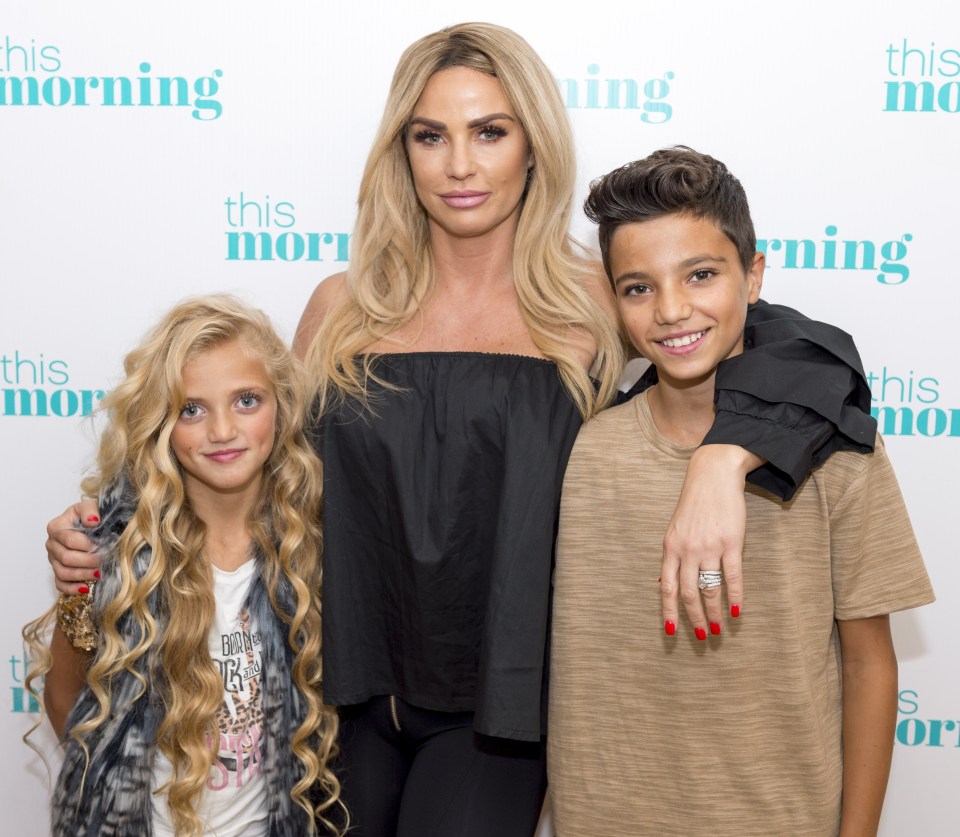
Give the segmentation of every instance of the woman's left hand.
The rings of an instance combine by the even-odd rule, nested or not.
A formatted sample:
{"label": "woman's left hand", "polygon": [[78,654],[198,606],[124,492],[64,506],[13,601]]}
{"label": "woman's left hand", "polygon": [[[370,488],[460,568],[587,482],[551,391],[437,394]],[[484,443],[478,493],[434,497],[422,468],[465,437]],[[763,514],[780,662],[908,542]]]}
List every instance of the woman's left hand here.
{"label": "woman's left hand", "polygon": [[661,591],[666,634],[673,635],[679,623],[679,602],[681,598],[698,640],[705,640],[708,633],[719,634],[723,625],[721,586],[700,590],[698,584],[700,571],[722,570],[732,617],[737,617],[743,606],[742,554],[746,523],[744,487],[746,474],[763,464],[762,459],[740,447],[732,445],[706,445],[696,451],[690,461],[679,501],[664,538],[664,554],[661,575]]}

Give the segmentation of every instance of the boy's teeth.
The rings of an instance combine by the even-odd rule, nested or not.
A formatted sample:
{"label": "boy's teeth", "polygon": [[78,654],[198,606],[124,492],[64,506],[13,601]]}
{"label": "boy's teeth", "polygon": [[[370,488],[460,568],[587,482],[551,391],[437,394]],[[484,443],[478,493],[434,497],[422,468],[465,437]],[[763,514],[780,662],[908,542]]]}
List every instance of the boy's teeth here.
{"label": "boy's teeth", "polygon": [[673,348],[685,346],[690,344],[701,338],[705,332],[701,331],[696,333],[685,335],[684,337],[667,339],[661,341],[663,345]]}

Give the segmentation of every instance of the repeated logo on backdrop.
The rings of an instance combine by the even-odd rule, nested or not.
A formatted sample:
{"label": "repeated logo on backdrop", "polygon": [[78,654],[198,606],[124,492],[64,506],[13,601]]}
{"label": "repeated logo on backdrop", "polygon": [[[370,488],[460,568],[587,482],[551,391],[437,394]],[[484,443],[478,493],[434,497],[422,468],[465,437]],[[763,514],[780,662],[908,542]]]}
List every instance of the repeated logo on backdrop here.
{"label": "repeated logo on backdrop", "polygon": [[898,695],[898,720],[896,728],[896,744],[911,747],[960,748],[960,719],[929,719],[921,717],[920,708],[920,695],[916,690],[906,689],[900,691]]}
{"label": "repeated logo on backdrop", "polygon": [[885,112],[960,112],[960,49],[940,46],[933,41],[923,42],[905,38],[888,44],[885,50],[886,55],[885,68],[887,76],[883,99]]}
{"label": "repeated logo on backdrop", "polygon": [[208,75],[193,78],[177,75],[166,75],[148,61],[142,61],[134,68],[124,68],[119,75],[92,76],[83,74],[69,75],[63,51],[55,44],[37,43],[36,39],[17,39],[7,35],[0,39],[0,107],[188,107],[193,118],[200,121],[213,121],[221,116],[223,108],[217,96],[223,71],[216,68]]}
{"label": "repeated logo on backdrop", "polygon": [[91,414],[105,394],[105,390],[70,387],[69,365],[66,360],[46,358],[42,352],[31,352],[14,349],[0,353],[0,414],[4,416],[69,418],[87,416]]}
{"label": "repeated logo on backdrop", "polygon": [[872,401],[871,414],[877,419],[879,432],[884,436],[951,437],[960,437],[960,408],[942,406],[941,401],[941,378],[930,375],[920,374],[914,370],[883,366],[879,370],[867,371],[867,380],[871,390]]}
{"label": "repeated logo on backdrop", "polygon": [[672,105],[665,101],[670,92],[670,83],[675,77],[674,71],[666,71],[643,82],[632,78],[606,78],[599,64],[593,63],[586,66],[586,75],[582,78],[565,77],[557,79],[562,99],[567,109],[639,110],[642,123],[661,124],[669,121],[673,114]]}
{"label": "repeated logo on backdrop", "polygon": [[757,240],[757,249],[765,253],[767,267],[791,270],[860,271],[868,274],[872,273],[876,281],[885,285],[900,285],[907,281],[910,275],[909,267],[904,263],[908,252],[908,245],[914,238],[909,232],[885,241],[850,239],[840,236],[838,226],[828,223],[823,229],[822,236],[793,238],[766,238]]}
{"label": "repeated logo on backdrop", "polygon": [[[9,667],[10,687],[9,699],[7,710],[14,713],[27,713],[36,714],[40,712],[40,706],[38,700],[27,691],[24,683],[29,660],[26,648],[22,646],[16,652],[11,654],[8,660]],[[38,690],[43,687],[41,683],[36,682],[32,685]]]}
{"label": "repeated logo on backdrop", "polygon": [[226,233],[227,240],[226,261],[277,261],[348,262],[351,235],[346,232],[303,232],[293,229],[297,223],[296,206],[289,200],[271,200],[269,194],[256,198],[240,190],[235,196],[228,196],[224,202],[227,226],[231,228]]}

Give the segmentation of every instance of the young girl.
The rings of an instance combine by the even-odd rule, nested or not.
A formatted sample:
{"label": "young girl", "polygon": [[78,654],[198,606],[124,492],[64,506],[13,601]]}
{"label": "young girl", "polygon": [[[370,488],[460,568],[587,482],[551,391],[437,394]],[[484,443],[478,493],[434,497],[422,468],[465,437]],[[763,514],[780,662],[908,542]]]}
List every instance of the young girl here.
{"label": "young girl", "polygon": [[[333,753],[338,721],[321,695],[320,636],[320,467],[303,434],[305,400],[298,368],[264,314],[224,295],[187,300],[174,308],[125,359],[126,379],[102,401],[111,421],[99,447],[97,474],[84,482],[84,491],[100,496],[102,520],[93,532],[102,567],[85,595],[66,597],[24,632],[39,662],[30,679],[44,675],[47,710],[61,734],[64,711],[80,693],[68,719],[64,762],[53,796],[54,835],[304,835],[329,826],[327,814],[337,801],[340,786],[326,764]],[[41,635],[57,615],[50,651],[41,645]],[[95,648],[92,658],[73,646]]]}

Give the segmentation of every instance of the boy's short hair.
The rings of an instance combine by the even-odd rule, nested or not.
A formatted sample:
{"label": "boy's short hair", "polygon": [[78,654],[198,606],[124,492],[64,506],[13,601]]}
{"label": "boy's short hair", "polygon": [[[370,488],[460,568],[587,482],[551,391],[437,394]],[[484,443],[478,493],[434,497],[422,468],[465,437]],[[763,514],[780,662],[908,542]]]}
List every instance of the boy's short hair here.
{"label": "boy's short hair", "polygon": [[670,214],[680,213],[711,220],[736,246],[745,271],[749,269],[756,251],[756,237],[745,192],[741,184],[722,162],[684,146],[658,150],[645,158],[627,164],[592,182],[589,195],[584,204],[585,214],[599,226],[598,234],[603,262],[608,277],[613,281],[610,263],[610,243],[616,229],[625,224],[650,220]]}

